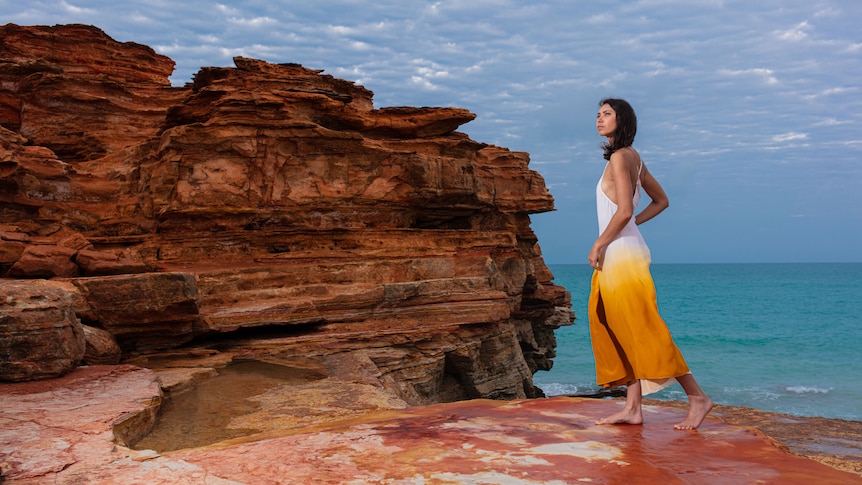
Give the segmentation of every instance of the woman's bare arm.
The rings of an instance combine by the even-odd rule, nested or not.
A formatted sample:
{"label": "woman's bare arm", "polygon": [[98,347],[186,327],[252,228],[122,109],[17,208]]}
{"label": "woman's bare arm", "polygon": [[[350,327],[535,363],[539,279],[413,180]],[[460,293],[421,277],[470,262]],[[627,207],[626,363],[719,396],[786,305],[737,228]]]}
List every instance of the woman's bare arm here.
{"label": "woman's bare arm", "polygon": [[667,196],[659,182],[654,178],[644,164],[641,184],[644,190],[651,200],[649,204],[635,217],[635,223],[639,225],[653,218],[664,210],[669,206],[669,201]]}

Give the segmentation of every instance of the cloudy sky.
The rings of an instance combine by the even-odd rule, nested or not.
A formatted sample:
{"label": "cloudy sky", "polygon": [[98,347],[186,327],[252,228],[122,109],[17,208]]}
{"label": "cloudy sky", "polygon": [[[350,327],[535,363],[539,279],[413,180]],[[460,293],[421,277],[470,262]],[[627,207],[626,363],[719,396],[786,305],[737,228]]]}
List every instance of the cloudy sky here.
{"label": "cloudy sky", "polygon": [[0,22],[22,25],[80,23],[96,25],[117,40],[146,44],[177,61],[172,83],[183,86],[203,66],[231,66],[235,55],[282,63],[297,63],[361,84],[375,93],[375,106],[453,106],[471,109],[479,118],[460,129],[476,140],[531,153],[531,167],[542,174],[556,200],[557,211],[533,216],[533,225],[548,263],[583,263],[596,234],[595,185],[604,165],[594,124],[598,99],[608,96],[628,98],[638,112],[639,130],[635,146],[670,196],[671,208],[642,228],[657,263],[698,262],[862,262],[862,29],[862,3],[857,0],[534,0],[315,0],[185,1],[167,0],[0,0]]}

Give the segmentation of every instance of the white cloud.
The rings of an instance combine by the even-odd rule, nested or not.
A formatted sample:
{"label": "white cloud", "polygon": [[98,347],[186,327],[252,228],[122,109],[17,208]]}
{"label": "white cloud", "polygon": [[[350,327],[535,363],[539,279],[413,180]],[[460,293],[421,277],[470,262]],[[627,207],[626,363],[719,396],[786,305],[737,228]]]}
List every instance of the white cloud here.
{"label": "white cloud", "polygon": [[777,84],[778,80],[774,75],[774,70],[767,68],[753,68],[749,69],[734,70],[730,69],[719,69],[717,74],[724,76],[731,77],[748,76],[752,76],[763,79],[768,84]]}
{"label": "white cloud", "polygon": [[822,95],[838,95],[845,94],[858,91],[858,88],[834,87],[836,88],[830,88],[826,89],[821,92]]}
{"label": "white cloud", "polygon": [[274,25],[278,24],[278,21],[272,18],[263,16],[261,17],[248,18],[238,17],[232,17],[228,19],[232,24],[241,25],[241,26],[258,28],[267,26],[268,25]]}
{"label": "white cloud", "polygon": [[97,12],[93,9],[77,6],[61,0],[60,4],[61,8],[66,12],[71,13],[77,15],[89,15]]}
{"label": "white cloud", "polygon": [[833,18],[840,15],[839,11],[831,7],[826,8],[815,12],[814,17],[817,18]]}
{"label": "white cloud", "polygon": [[416,69],[416,74],[424,78],[436,78],[449,77],[448,71],[444,70],[433,69],[428,67],[420,67]]}
{"label": "white cloud", "polygon": [[139,12],[135,12],[129,15],[129,17],[132,22],[139,23],[151,23],[152,19],[146,16],[139,13]]}
{"label": "white cloud", "polygon": [[422,76],[415,75],[410,78],[411,85],[412,84],[426,90],[438,90],[439,88],[438,86],[432,83]]}
{"label": "white cloud", "polygon": [[834,118],[829,118],[822,121],[816,123],[812,126],[818,127],[823,126],[838,126],[848,124],[852,122],[846,120],[842,121]]}
{"label": "white cloud", "polygon": [[343,36],[349,36],[354,35],[357,31],[357,29],[351,27],[340,25],[331,25],[327,27],[327,30],[336,35]]}
{"label": "white cloud", "polygon": [[237,9],[228,5],[221,4],[217,4],[216,9],[221,12],[229,15],[236,16],[240,14],[240,11]]}
{"label": "white cloud", "polygon": [[789,132],[791,133],[787,133],[773,136],[771,141],[778,143],[782,143],[792,141],[796,141],[808,139],[808,135],[803,133]]}
{"label": "white cloud", "polygon": [[609,24],[613,22],[614,18],[613,14],[607,13],[603,13],[599,14],[593,15],[586,19],[587,24],[594,24],[592,25],[601,24]]}
{"label": "white cloud", "polygon": [[795,41],[800,41],[805,39],[808,37],[808,33],[805,31],[809,29],[809,24],[807,21],[803,21],[792,28],[787,30],[781,31],[777,31],[775,35],[778,39],[782,40]]}
{"label": "white cloud", "polygon": [[352,49],[354,50],[361,51],[366,51],[371,50],[375,47],[365,42],[359,41],[351,41],[349,44]]}
{"label": "white cloud", "polygon": [[849,95],[850,93],[854,93],[858,91],[858,88],[852,87],[833,87],[829,88],[826,88],[819,92],[815,94],[811,94],[803,97],[808,100],[816,100],[823,97],[840,97],[844,95]]}

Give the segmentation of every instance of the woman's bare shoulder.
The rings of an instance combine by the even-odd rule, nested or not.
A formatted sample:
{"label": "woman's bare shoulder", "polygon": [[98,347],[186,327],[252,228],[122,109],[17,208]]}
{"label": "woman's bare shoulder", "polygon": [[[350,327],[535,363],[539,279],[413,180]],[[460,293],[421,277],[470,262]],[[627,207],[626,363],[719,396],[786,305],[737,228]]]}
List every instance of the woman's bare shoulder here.
{"label": "woman's bare shoulder", "polygon": [[640,156],[634,148],[630,147],[624,147],[614,152],[611,156],[611,162],[614,162],[616,157],[617,163],[621,163],[628,168],[635,167],[640,164]]}

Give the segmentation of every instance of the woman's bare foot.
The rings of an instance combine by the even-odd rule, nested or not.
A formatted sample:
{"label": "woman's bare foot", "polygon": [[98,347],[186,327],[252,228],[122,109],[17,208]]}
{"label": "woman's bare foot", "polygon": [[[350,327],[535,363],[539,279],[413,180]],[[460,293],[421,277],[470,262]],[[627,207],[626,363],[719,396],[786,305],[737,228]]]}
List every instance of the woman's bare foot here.
{"label": "woman's bare foot", "polygon": [[627,424],[638,425],[643,423],[643,418],[641,409],[639,407],[635,408],[624,408],[619,412],[607,417],[595,421],[597,425],[612,424]]}
{"label": "woman's bare foot", "polygon": [[714,403],[705,395],[703,396],[689,396],[689,409],[685,420],[681,423],[675,425],[674,428],[680,430],[690,430],[698,428],[712,408]]}

